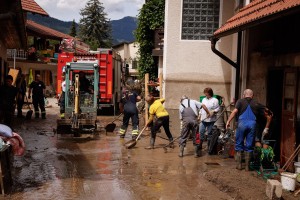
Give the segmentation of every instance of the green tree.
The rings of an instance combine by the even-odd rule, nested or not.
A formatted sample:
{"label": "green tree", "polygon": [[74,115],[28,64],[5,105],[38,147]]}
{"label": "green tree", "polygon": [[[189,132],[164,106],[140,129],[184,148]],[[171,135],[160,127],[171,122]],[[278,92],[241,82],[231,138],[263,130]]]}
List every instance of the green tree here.
{"label": "green tree", "polygon": [[85,43],[89,44],[92,50],[95,50],[100,47],[103,48],[110,48],[112,44],[111,29],[110,20],[106,18],[107,14],[104,11],[103,3],[102,3],[98,0],[89,0],[86,5],[85,8],[80,10],[80,15],[83,17],[80,19],[79,26],[79,31],[80,37]]}
{"label": "green tree", "polygon": [[143,6],[140,11],[138,15],[138,24],[136,29],[135,34],[136,39],[139,44],[139,51],[138,49],[139,59],[138,70],[140,76],[144,76],[145,73],[149,73],[151,79],[157,77],[157,71],[158,67],[152,55],[152,51],[154,47],[154,32],[156,28],[160,28],[164,27],[165,5],[165,0],[148,0]]}
{"label": "green tree", "polygon": [[71,37],[76,37],[77,35],[76,26],[75,19],[73,19],[72,24],[71,26],[69,35],[73,36]]}

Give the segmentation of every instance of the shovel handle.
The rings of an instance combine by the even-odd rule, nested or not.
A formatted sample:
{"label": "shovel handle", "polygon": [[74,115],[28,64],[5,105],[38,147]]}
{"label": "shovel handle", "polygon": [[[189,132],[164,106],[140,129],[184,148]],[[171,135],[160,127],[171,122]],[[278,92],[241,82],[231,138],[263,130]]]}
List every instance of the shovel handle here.
{"label": "shovel handle", "polygon": [[147,127],[146,125],[140,132],[136,139],[137,142],[139,138],[143,132]]}
{"label": "shovel handle", "polygon": [[173,143],[181,137],[182,136],[179,136],[177,137],[164,146],[161,148],[165,148],[169,146],[169,145]]}
{"label": "shovel handle", "polygon": [[115,122],[122,114],[123,116],[123,113],[122,113],[116,117],[111,123]]}

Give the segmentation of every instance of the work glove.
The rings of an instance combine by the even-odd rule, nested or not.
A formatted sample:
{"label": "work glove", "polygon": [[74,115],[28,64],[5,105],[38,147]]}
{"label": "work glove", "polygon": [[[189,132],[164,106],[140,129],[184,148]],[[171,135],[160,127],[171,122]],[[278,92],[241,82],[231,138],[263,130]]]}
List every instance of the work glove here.
{"label": "work glove", "polygon": [[265,136],[269,133],[269,128],[264,128],[263,133],[262,131],[262,136],[261,140],[263,141]]}

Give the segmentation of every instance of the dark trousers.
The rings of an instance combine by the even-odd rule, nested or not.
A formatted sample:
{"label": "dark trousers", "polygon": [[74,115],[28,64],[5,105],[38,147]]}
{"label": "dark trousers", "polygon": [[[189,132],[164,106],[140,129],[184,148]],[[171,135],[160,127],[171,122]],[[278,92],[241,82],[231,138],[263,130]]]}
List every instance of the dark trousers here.
{"label": "dark trousers", "polygon": [[129,120],[131,119],[133,128],[131,129],[136,130],[138,129],[139,121],[138,112],[136,109],[136,112],[128,112],[124,111],[123,123],[121,127],[121,129],[122,129],[126,130],[129,124]]}
{"label": "dark trousers", "polygon": [[161,117],[157,118],[157,119],[153,124],[151,128],[151,137],[155,139],[156,138],[156,134],[158,130],[159,130],[162,125],[164,129],[166,134],[170,141],[171,139],[172,141],[173,137],[171,133],[169,127],[169,116],[163,116],[165,117]]}
{"label": "dark trousers", "polygon": [[26,95],[22,94],[20,94],[18,95],[17,104],[17,115],[20,116],[22,115],[22,110],[24,103],[24,96]]}
{"label": "dark trousers", "polygon": [[12,127],[12,120],[14,113],[14,109],[15,109],[14,105],[7,105],[5,106],[1,106],[0,111],[0,123],[2,123],[10,127],[11,129]]}
{"label": "dark trousers", "polygon": [[193,140],[193,142],[194,146],[196,143],[196,137],[195,137],[198,130],[198,123],[195,119],[194,121],[188,121],[190,122],[183,121],[181,132],[181,137],[179,141],[179,145],[181,145],[185,146],[187,141],[189,138],[190,132],[191,132]]}
{"label": "dark trousers", "polygon": [[43,117],[44,116],[46,115],[45,107],[45,104],[44,97],[34,97],[33,95],[33,103],[32,101],[34,108],[35,112],[35,116],[38,117],[39,117],[39,107],[40,109]]}
{"label": "dark trousers", "polygon": [[65,113],[65,92],[62,92],[62,93],[59,100],[60,108],[60,114]]}

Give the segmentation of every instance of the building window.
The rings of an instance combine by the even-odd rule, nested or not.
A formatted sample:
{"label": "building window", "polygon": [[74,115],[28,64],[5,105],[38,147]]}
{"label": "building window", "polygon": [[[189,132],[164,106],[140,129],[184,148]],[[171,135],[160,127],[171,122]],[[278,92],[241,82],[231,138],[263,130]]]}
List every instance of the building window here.
{"label": "building window", "polygon": [[212,36],[214,31],[218,29],[219,25],[219,20],[220,0],[183,0],[182,19],[182,27],[181,40],[208,40]]}
{"label": "building window", "polygon": [[135,59],[133,60],[132,61],[132,69],[137,69],[138,63],[139,62]]}

